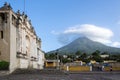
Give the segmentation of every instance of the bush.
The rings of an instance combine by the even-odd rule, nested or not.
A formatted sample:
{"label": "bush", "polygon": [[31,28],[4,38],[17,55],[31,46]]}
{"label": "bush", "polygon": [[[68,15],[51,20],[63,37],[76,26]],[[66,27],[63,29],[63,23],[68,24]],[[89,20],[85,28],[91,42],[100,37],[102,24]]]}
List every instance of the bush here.
{"label": "bush", "polygon": [[9,68],[9,62],[4,61],[0,61],[0,70],[8,70]]}

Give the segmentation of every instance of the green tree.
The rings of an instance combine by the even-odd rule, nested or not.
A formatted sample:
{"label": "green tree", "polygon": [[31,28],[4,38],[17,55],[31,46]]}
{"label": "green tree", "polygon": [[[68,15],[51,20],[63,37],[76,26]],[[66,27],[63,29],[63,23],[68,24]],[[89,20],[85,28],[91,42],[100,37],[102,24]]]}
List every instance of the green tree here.
{"label": "green tree", "polygon": [[85,53],[83,53],[80,57],[81,60],[85,60],[87,58],[87,54]]}
{"label": "green tree", "polygon": [[72,60],[70,61],[74,61],[75,59],[75,55],[74,54],[70,54],[66,56],[69,56],[67,58]]}
{"label": "green tree", "polygon": [[77,51],[75,54],[76,56],[80,56],[81,55],[81,51]]}
{"label": "green tree", "polygon": [[79,60],[80,55],[81,57],[81,52],[79,51],[78,50],[75,54],[74,58],[75,60]]}
{"label": "green tree", "polygon": [[109,53],[107,52],[103,52],[102,55],[109,55]]}
{"label": "green tree", "polygon": [[109,60],[114,60],[118,62],[120,62],[120,54],[112,54],[114,55],[110,55]]}
{"label": "green tree", "polygon": [[56,59],[56,54],[52,53],[50,54],[45,54],[45,58],[48,59]]}
{"label": "green tree", "polygon": [[96,50],[96,51],[92,53],[92,59],[98,62],[103,62],[103,60],[100,55],[100,51],[98,50]]}
{"label": "green tree", "polygon": [[71,60],[67,58],[63,58],[62,62],[65,64],[66,63],[72,62],[71,61]]}
{"label": "green tree", "polygon": [[81,54],[81,56],[79,58],[79,60],[83,60],[81,61],[88,63],[90,62],[90,58],[87,57],[89,56],[85,53]]}
{"label": "green tree", "polygon": [[91,56],[99,56],[100,55],[100,51],[98,50],[97,50],[91,54],[93,55]]}

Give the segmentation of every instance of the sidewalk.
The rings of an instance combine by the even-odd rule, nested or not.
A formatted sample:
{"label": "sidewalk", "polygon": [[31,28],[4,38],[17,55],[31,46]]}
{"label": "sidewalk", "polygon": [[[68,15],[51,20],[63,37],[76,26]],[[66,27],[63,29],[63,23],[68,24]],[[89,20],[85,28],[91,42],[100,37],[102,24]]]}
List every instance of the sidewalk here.
{"label": "sidewalk", "polygon": [[70,71],[67,73],[74,74],[120,74],[120,71],[93,71],[81,72],[74,71]]}
{"label": "sidewalk", "polygon": [[9,71],[0,71],[0,76],[8,75],[9,73]]}

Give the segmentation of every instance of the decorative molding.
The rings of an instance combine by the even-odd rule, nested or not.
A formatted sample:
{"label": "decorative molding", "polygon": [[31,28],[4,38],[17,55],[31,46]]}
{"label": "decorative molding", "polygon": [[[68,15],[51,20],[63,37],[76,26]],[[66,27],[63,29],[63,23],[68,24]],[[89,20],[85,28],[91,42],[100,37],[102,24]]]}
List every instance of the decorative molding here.
{"label": "decorative molding", "polygon": [[28,59],[27,56],[27,54],[21,52],[17,52],[17,53],[16,57],[19,58]]}
{"label": "decorative molding", "polygon": [[31,56],[31,61],[38,61],[38,58]]}

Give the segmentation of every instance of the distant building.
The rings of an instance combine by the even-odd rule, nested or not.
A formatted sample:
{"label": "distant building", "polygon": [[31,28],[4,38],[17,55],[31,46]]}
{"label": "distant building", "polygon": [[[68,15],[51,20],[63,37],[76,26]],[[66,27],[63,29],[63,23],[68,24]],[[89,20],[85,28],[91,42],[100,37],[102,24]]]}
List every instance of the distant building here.
{"label": "distant building", "polygon": [[110,55],[106,54],[101,55],[103,54],[99,55],[103,58],[110,57],[108,56]]}
{"label": "distant building", "polygon": [[41,49],[41,39],[37,36],[33,27],[30,20],[28,20],[28,16],[23,13],[21,15],[19,11],[16,13],[14,12],[9,4],[5,3],[3,7],[0,7],[0,60],[8,61],[10,63],[9,68],[10,72],[11,72],[18,68],[29,68],[42,69],[44,65],[44,53]]}
{"label": "distant building", "polygon": [[96,61],[95,60],[91,60],[90,63],[92,64],[96,64]]}
{"label": "distant building", "polygon": [[60,60],[46,60],[45,63],[45,67],[48,68],[56,68],[60,66]]}

